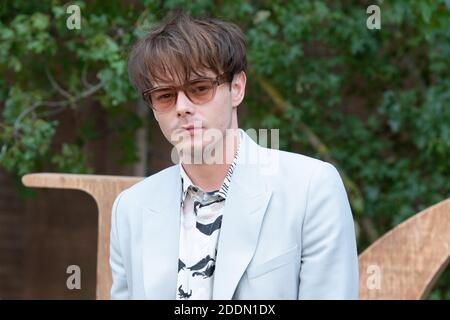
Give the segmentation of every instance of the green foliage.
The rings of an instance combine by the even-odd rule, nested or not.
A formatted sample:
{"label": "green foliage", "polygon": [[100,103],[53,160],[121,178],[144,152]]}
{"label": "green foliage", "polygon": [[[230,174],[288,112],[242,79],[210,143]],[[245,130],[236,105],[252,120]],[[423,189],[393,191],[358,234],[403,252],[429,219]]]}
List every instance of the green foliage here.
{"label": "green foliage", "polygon": [[[0,165],[19,176],[52,165],[64,172],[89,172],[82,145],[98,135],[92,124],[81,124],[76,144],[64,144],[50,153],[50,146],[57,125],[48,114],[56,108],[75,109],[89,101],[97,102],[110,116],[107,120],[110,125],[122,120],[118,130],[124,165],[138,160],[134,139],[135,130],[146,122],[128,110],[138,97],[127,80],[126,55],[131,44],[171,9],[180,6],[193,15],[211,14],[238,23],[247,35],[249,64],[247,96],[243,107],[247,116],[239,120],[242,127],[280,128],[281,148],[319,157],[321,153],[300,129],[300,123],[307,125],[328,149],[331,157],[359,189],[365,202],[357,221],[361,234],[359,240],[360,251],[373,241],[358,219],[369,219],[379,235],[421,210],[450,196],[450,2],[447,0],[371,1],[381,7],[381,30],[366,29],[368,1],[145,1],[129,4],[128,2],[78,1],[82,14],[82,30],[67,30],[64,1],[14,1],[0,8],[0,94],[3,112],[0,124]],[[257,75],[265,77],[291,106],[280,114],[269,95],[255,80]],[[440,283],[431,298],[449,298],[449,284]]]}
{"label": "green foliage", "polygon": [[87,161],[86,156],[78,145],[74,144],[69,144],[63,143],[61,153],[57,154],[52,157],[52,162],[56,164],[58,168],[58,171],[66,173],[83,173],[90,174],[94,172],[91,168],[87,168],[86,161]]}
{"label": "green foliage", "polygon": [[122,124],[119,142],[124,153],[121,158],[124,164],[133,163],[138,158],[133,134],[142,122],[129,115],[129,105],[137,100],[137,94],[128,81],[126,65],[126,52],[136,38],[134,34],[136,30],[135,19],[140,9],[119,3],[105,7],[96,2],[89,3],[77,2],[81,9],[81,30],[69,30],[66,25],[66,5],[59,1],[45,1],[39,5],[30,5],[28,1],[8,3],[0,10],[0,71],[4,77],[0,84],[1,106],[2,114],[0,131],[1,153],[0,164],[9,171],[19,176],[29,172],[41,170],[54,170],[68,172],[93,172],[82,153],[83,145],[93,136],[88,133],[93,124],[81,123],[76,138],[79,144],[64,144],[50,148],[57,124],[54,120],[54,115],[67,110],[75,110],[83,105],[98,101],[98,107],[104,107],[110,115],[108,124],[111,128],[117,124],[113,120],[125,116],[130,122]]}

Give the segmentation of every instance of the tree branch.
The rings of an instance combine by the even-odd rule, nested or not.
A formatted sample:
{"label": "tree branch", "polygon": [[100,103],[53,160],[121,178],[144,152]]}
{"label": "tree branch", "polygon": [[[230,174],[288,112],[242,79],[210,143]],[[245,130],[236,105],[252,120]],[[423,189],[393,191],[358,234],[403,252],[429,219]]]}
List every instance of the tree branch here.
{"label": "tree branch", "polygon": [[[104,83],[100,81],[98,84],[92,86],[78,95],[72,96],[60,87],[54,80],[50,80],[51,82],[53,81],[52,86],[59,92],[63,95],[70,99],[69,100],[53,101],[40,101],[36,102],[28,108],[21,112],[21,113],[16,119],[13,126],[13,136],[16,140],[20,122],[25,116],[30,113],[35,111],[39,106],[45,106],[59,108],[57,111],[50,112],[50,114],[54,113],[58,113],[67,106],[90,96],[101,89],[104,85]],[[51,75],[48,72],[49,79],[52,79]]]}
{"label": "tree branch", "polygon": [[50,73],[48,69],[46,68],[45,72],[46,72],[47,77],[49,80],[53,88],[63,96],[69,99],[73,99],[73,96],[68,92],[61,87],[56,81]]}

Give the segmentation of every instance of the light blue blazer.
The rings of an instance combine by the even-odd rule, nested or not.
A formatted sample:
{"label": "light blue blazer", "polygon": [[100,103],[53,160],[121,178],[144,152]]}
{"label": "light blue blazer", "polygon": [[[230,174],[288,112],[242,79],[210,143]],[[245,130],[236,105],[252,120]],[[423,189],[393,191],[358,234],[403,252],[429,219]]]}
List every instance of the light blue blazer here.
{"label": "light blue blazer", "polygon": [[[358,262],[353,219],[346,192],[340,176],[335,167],[328,163],[302,155],[263,147],[254,142],[241,128],[241,142],[238,161],[233,174],[224,209],[214,276],[213,299],[358,299]],[[178,163],[145,179],[120,193],[113,204],[110,240],[110,263],[113,281],[111,299],[176,299],[177,286],[180,224],[180,208],[181,184]]]}

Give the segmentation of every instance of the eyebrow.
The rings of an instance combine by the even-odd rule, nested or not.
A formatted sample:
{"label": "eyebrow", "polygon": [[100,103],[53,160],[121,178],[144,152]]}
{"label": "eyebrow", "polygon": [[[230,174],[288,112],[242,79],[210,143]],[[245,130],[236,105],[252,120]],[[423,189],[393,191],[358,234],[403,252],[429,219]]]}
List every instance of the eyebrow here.
{"label": "eyebrow", "polygon": [[[203,76],[198,76],[194,78],[189,79],[187,82],[195,81],[196,80],[205,78],[214,79],[215,79],[215,76],[201,75]],[[170,84],[165,84],[164,82],[164,84],[153,86],[153,89],[158,88],[176,87],[178,85]]]}

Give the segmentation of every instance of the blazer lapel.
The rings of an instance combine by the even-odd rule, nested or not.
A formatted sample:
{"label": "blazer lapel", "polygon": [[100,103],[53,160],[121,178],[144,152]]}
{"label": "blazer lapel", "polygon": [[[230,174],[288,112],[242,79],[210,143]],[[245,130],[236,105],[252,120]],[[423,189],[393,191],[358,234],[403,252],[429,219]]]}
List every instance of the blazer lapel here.
{"label": "blazer lapel", "polygon": [[157,188],[159,194],[166,196],[159,197],[157,202],[150,204],[143,208],[142,240],[143,273],[144,287],[147,299],[175,299],[177,290],[178,259],[179,249],[180,219],[180,209],[181,183],[178,166],[174,166],[172,172],[167,176],[162,177]]}
{"label": "blazer lapel", "polygon": [[261,177],[258,164],[248,163],[248,156],[258,156],[259,146],[243,132],[243,140],[240,148],[238,162],[232,177],[224,210],[222,224],[219,239],[214,278],[213,300],[228,300],[232,298],[239,282],[254,254],[256,247],[262,223],[272,192]]}

